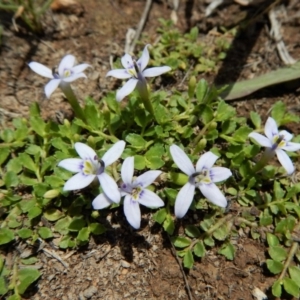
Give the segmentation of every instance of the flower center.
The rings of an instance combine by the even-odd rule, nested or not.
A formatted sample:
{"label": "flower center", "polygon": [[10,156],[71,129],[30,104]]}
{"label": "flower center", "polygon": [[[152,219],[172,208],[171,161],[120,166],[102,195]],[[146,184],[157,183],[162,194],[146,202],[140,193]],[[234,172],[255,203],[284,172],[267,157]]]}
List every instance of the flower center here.
{"label": "flower center", "polygon": [[127,71],[129,74],[137,79],[138,79],[138,75],[140,71],[138,66],[135,60],[133,60],[133,65],[131,65],[129,61],[127,62],[128,66]]}
{"label": "flower center", "polygon": [[284,140],[284,136],[282,135],[275,135],[273,138],[272,144],[273,142],[273,147],[272,147],[275,151],[275,149],[284,147],[286,145],[286,141]]}
{"label": "flower center", "polygon": [[97,175],[102,173],[105,167],[104,163],[101,159],[100,161],[96,155],[92,161],[90,158],[89,158],[83,161],[82,171],[84,174],[85,175]]}
{"label": "flower center", "polygon": [[63,73],[63,77],[66,78],[71,76],[72,75],[72,71],[68,69],[65,69]]}
{"label": "flower center", "polygon": [[200,183],[209,184],[212,182],[210,174],[210,170],[205,168],[200,172],[195,172],[195,173],[191,175],[191,177],[195,185],[199,185]]}
{"label": "flower center", "polygon": [[138,201],[140,197],[143,190],[140,186],[136,186],[138,187],[133,188],[131,192],[131,196],[133,200]]}

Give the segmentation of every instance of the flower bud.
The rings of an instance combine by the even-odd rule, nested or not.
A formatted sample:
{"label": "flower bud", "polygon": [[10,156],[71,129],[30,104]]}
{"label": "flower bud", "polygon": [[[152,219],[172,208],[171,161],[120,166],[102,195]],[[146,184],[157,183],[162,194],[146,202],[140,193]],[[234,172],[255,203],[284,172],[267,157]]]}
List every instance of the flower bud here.
{"label": "flower bud", "polygon": [[69,128],[70,127],[70,123],[69,120],[65,119],[64,120],[63,122],[65,126]]}
{"label": "flower bud", "polygon": [[95,219],[99,217],[100,215],[99,211],[94,211],[91,213],[91,217]]}
{"label": "flower bud", "polygon": [[52,199],[57,197],[60,193],[61,192],[57,189],[53,189],[48,191],[44,194],[44,198],[48,199]]}
{"label": "flower bud", "polygon": [[179,185],[183,186],[188,180],[188,176],[184,174],[180,173],[174,173],[170,172],[169,174],[168,172],[168,176],[171,181],[176,184]]}
{"label": "flower bud", "polygon": [[195,153],[197,153],[205,149],[205,148],[207,144],[207,140],[204,138],[202,138],[198,143],[196,146],[195,151]]}
{"label": "flower bud", "polygon": [[217,122],[211,122],[208,127],[208,130],[211,130],[216,129],[217,125]]}
{"label": "flower bud", "polygon": [[195,90],[196,84],[196,78],[195,76],[191,76],[191,77],[188,84],[188,94],[189,98],[193,98]]}

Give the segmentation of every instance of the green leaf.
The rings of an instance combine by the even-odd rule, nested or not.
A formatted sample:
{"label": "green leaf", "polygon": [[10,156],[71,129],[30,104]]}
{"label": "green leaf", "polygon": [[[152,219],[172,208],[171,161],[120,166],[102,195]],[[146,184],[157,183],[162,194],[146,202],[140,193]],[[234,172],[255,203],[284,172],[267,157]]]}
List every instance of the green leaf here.
{"label": "green leaf", "polygon": [[266,262],[268,268],[271,273],[276,274],[280,273],[283,269],[283,264],[281,262],[275,261],[271,259],[267,259]]}
{"label": "green leaf", "polygon": [[278,101],[273,105],[271,113],[272,118],[274,118],[278,126],[282,125],[281,124],[281,121],[283,118],[286,112],[286,106],[282,101]]}
{"label": "green leaf", "polygon": [[71,231],[80,231],[86,224],[85,219],[84,221],[83,217],[74,217],[70,224],[69,225],[68,229]]}
{"label": "green leaf", "polygon": [[165,208],[161,209],[159,209],[153,216],[153,218],[157,223],[162,224],[166,218],[167,212]]}
{"label": "green leaf", "polygon": [[199,116],[204,124],[208,124],[213,118],[214,114],[213,115],[213,111],[209,106],[205,105],[201,105],[200,109]]}
{"label": "green leaf", "polygon": [[166,232],[170,235],[172,235],[174,231],[175,227],[174,221],[172,217],[170,216],[172,215],[167,214],[166,218],[163,224],[163,227]]}
{"label": "green leaf", "polygon": [[38,279],[41,275],[41,274],[37,269],[31,268],[23,268],[25,269],[20,269],[18,273],[18,278],[20,282],[20,283],[18,286],[18,292],[21,294],[23,294],[30,285]]}
{"label": "green leaf", "polygon": [[29,265],[35,264],[38,260],[38,258],[33,256],[23,259],[21,259],[22,264]]}
{"label": "green leaf", "polygon": [[235,250],[234,246],[230,243],[226,243],[228,244],[223,244],[222,248],[218,251],[218,253],[223,255],[229,260],[233,260],[234,258]]}
{"label": "green leaf", "polygon": [[96,223],[91,223],[90,225],[89,223],[89,228],[90,232],[91,232],[96,235],[98,235],[103,234],[106,230],[106,229],[102,224]]}
{"label": "green leaf", "polygon": [[274,184],[274,192],[275,200],[282,200],[283,196],[284,198],[285,192],[281,187],[279,182],[277,181],[275,181]]}
{"label": "green leaf", "polygon": [[47,209],[44,213],[44,217],[48,220],[51,221],[55,221],[63,217],[64,215],[60,210],[53,208],[49,208],[51,209]]}
{"label": "green leaf", "polygon": [[[286,276],[283,280],[283,285],[286,292],[293,296],[297,298],[299,297],[299,288],[295,281],[287,277]],[[299,282],[299,278],[297,278],[298,283]]]}
{"label": "green leaf", "polygon": [[140,155],[135,155],[134,158],[134,163],[135,169],[140,170],[144,170],[146,165],[145,157]]}
{"label": "green leaf", "polygon": [[11,295],[11,296],[6,299],[8,300],[22,300],[20,296],[16,294],[15,294]]}
{"label": "green leaf", "polygon": [[10,154],[10,150],[7,148],[1,148],[0,155],[0,166],[3,164],[9,155]]}
{"label": "green leaf", "polygon": [[78,240],[81,242],[85,242],[84,243],[88,241],[89,239],[90,231],[88,227],[83,227],[85,228],[81,228],[78,234],[77,239]]}
{"label": "green leaf", "polygon": [[22,162],[23,167],[24,167],[34,172],[38,169],[37,168],[31,157],[27,154],[25,153],[21,153],[20,155],[19,153],[19,157],[21,164]]}
{"label": "green leaf", "polygon": [[267,238],[268,244],[270,247],[277,246],[279,245],[279,241],[277,237],[277,236],[274,235],[268,232],[267,234]]}
{"label": "green leaf", "polygon": [[206,252],[205,245],[204,247],[203,241],[198,241],[194,247],[194,249],[193,250],[195,255],[199,257],[204,257]]}
{"label": "green leaf", "polygon": [[171,239],[175,247],[182,248],[188,247],[191,243],[191,240],[184,237],[175,237]]}
{"label": "green leaf", "polygon": [[141,150],[145,148],[147,142],[139,135],[132,133],[126,136],[125,140],[133,146],[133,147],[138,149]]}
{"label": "green leaf", "polygon": [[28,211],[28,218],[31,220],[41,215],[42,213],[42,212],[41,208],[40,208],[36,206],[32,208]]}
{"label": "green leaf", "polygon": [[155,157],[155,156],[150,157],[146,155],[145,157],[145,161],[146,165],[149,169],[156,170],[161,168],[165,163],[165,161],[159,157]]}
{"label": "green leaf", "polygon": [[196,226],[192,225],[187,225],[185,229],[185,232],[189,237],[194,238],[198,238],[200,236],[200,232],[198,228]]}
{"label": "green leaf", "polygon": [[250,117],[252,122],[256,129],[260,129],[261,127],[261,118],[259,114],[255,112],[251,111],[250,113]]}
{"label": "green leaf", "polygon": [[17,234],[18,234],[20,238],[25,239],[29,238],[33,235],[33,231],[31,229],[25,228],[21,228],[23,229],[18,230]]}
{"label": "green leaf", "polygon": [[300,271],[299,267],[295,266],[292,266],[288,268],[291,279],[297,284],[300,289]]}
{"label": "green leaf", "polygon": [[226,238],[228,234],[228,230],[226,225],[223,225],[221,226],[214,231],[213,234],[214,238],[220,241],[224,241]]}
{"label": "green leaf", "polygon": [[205,238],[204,239],[203,241],[205,245],[212,247],[215,245],[214,239],[210,236],[209,236]]}
{"label": "green leaf", "polygon": [[272,287],[272,294],[276,297],[280,298],[282,293],[281,281],[280,280],[276,280],[278,281],[275,281]]}
{"label": "green leaf", "polygon": [[0,245],[6,244],[12,241],[13,239],[14,241],[14,235],[13,231],[10,230],[6,228],[0,228]]}
{"label": "green leaf", "polygon": [[69,226],[72,220],[72,218],[68,216],[66,217],[61,219],[57,221],[54,227],[55,231],[61,233],[59,234],[66,235],[69,231]]}
{"label": "green leaf", "polygon": [[190,249],[187,251],[186,252],[186,253],[183,259],[183,263],[185,268],[191,269],[193,267],[194,261],[193,255]]}
{"label": "green leaf", "polygon": [[12,171],[8,171],[4,176],[4,181],[6,188],[8,188],[9,190],[9,188],[17,186],[19,182],[18,177],[16,173]]}
{"label": "green leaf", "polygon": [[7,284],[5,278],[2,276],[0,276],[0,295],[2,296],[6,294],[8,290]]}
{"label": "green leaf", "polygon": [[216,121],[223,121],[230,120],[234,115],[235,117],[236,112],[235,108],[234,108],[230,105],[229,105],[224,101],[223,100],[219,102],[216,113]]}
{"label": "green leaf", "polygon": [[280,262],[286,259],[287,257],[287,253],[285,249],[284,249],[280,246],[276,246],[269,248],[268,252],[271,258],[276,261]]}
{"label": "green leaf", "polygon": [[209,88],[207,82],[203,79],[202,79],[197,83],[196,90],[196,97],[199,103],[205,102],[204,101],[206,96]]}
{"label": "green leaf", "polygon": [[235,141],[244,143],[248,138],[249,134],[254,130],[247,126],[243,126],[241,127],[235,131],[232,137],[233,137]]}
{"label": "green leaf", "polygon": [[42,118],[38,116],[39,117],[31,117],[30,119],[30,123],[34,131],[39,135],[43,137],[45,134],[45,123],[42,119]]}
{"label": "green leaf", "polygon": [[38,231],[38,234],[44,239],[52,238],[53,237],[53,233],[52,233],[51,229],[50,229],[46,227],[40,227]]}

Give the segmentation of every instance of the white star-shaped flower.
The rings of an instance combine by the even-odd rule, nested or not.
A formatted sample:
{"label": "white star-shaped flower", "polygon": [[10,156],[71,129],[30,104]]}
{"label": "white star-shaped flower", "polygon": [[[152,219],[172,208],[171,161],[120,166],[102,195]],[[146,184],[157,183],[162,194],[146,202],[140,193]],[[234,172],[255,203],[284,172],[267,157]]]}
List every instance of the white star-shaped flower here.
{"label": "white star-shaped flower", "polygon": [[170,152],[174,161],[181,171],[189,176],[188,182],[182,187],[177,196],[175,202],[175,213],[176,217],[181,218],[186,214],[191,204],[194,197],[195,188],[198,187],[203,195],[211,202],[216,205],[222,207],[227,207],[227,201],[225,197],[219,189],[214,183],[225,180],[232,175],[231,171],[227,168],[221,167],[213,167],[214,163],[219,158],[211,152],[207,152],[200,157],[195,169],[191,161],[184,151],[176,145],[172,145],[170,148]]}
{"label": "white star-shaped flower", "polygon": [[141,90],[147,88],[147,84],[145,78],[146,77],[153,77],[158,76],[162,74],[171,70],[169,66],[156,67],[145,69],[149,62],[149,54],[148,49],[149,43],[144,49],[141,57],[136,61],[132,57],[130,54],[126,54],[121,58],[121,62],[124,68],[125,69],[117,69],[109,71],[106,76],[112,76],[119,79],[130,79],[126,83],[121,89],[117,91],[116,99],[119,102],[125,97],[131,93],[136,87]]}
{"label": "white star-shaped flower", "polygon": [[112,177],[105,173],[105,168],[110,165],[118,159],[121,155],[125,147],[125,141],[118,141],[105,153],[101,159],[99,159],[96,153],[93,149],[88,146],[84,144],[79,142],[75,143],[75,148],[80,158],[70,158],[62,160],[58,165],[63,168],[72,172],[77,173],[66,182],[64,186],[64,191],[76,190],[81,189],[88,186],[97,176],[99,180],[103,190],[110,200],[116,203],[119,203],[121,196],[120,192],[116,183]]}
{"label": "white star-shaped flower", "polygon": [[249,133],[249,137],[253,138],[257,143],[264,147],[269,148],[271,152],[275,152],[279,161],[288,174],[292,174],[295,169],[291,160],[285,151],[292,151],[290,152],[296,151],[300,149],[300,143],[296,143],[290,142],[294,136],[285,130],[278,132],[278,128],[276,122],[273,118],[269,117],[266,122],[264,130],[266,137],[256,132]]}
{"label": "white star-shaped flower", "polygon": [[86,63],[74,66],[75,62],[75,57],[72,55],[65,55],[61,61],[56,72],[45,66],[37,62],[31,62],[28,64],[31,69],[38,74],[44,77],[52,79],[46,84],[45,89],[46,98],[50,98],[51,95],[58,86],[63,84],[72,82],[79,78],[83,77],[86,78],[86,75],[82,72],[87,68],[91,66]]}

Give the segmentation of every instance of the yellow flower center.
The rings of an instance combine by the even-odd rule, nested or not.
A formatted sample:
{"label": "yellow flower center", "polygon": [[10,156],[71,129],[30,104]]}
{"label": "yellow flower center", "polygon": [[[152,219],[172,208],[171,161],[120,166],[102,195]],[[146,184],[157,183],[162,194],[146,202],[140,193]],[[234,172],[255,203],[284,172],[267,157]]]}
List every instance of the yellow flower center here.
{"label": "yellow flower center", "polygon": [[133,200],[138,201],[138,200],[140,196],[140,194],[142,190],[142,188],[138,186],[138,187],[132,189],[131,194]]}
{"label": "yellow flower center", "polygon": [[83,164],[83,168],[82,170],[85,175],[95,175],[97,173],[98,167],[98,166],[94,164],[89,160],[85,160]]}
{"label": "yellow flower center", "polygon": [[71,71],[67,69],[65,70],[64,71],[64,78],[71,76]]}
{"label": "yellow flower center", "polygon": [[210,184],[212,181],[210,177],[210,173],[208,169],[204,169],[200,172],[198,172],[192,175],[193,179],[194,177],[194,182],[196,185],[200,183]]}
{"label": "yellow flower center", "polygon": [[284,136],[282,135],[275,135],[273,138],[273,145],[277,145],[278,148],[281,148],[285,146],[286,145],[286,141],[284,140]]}

